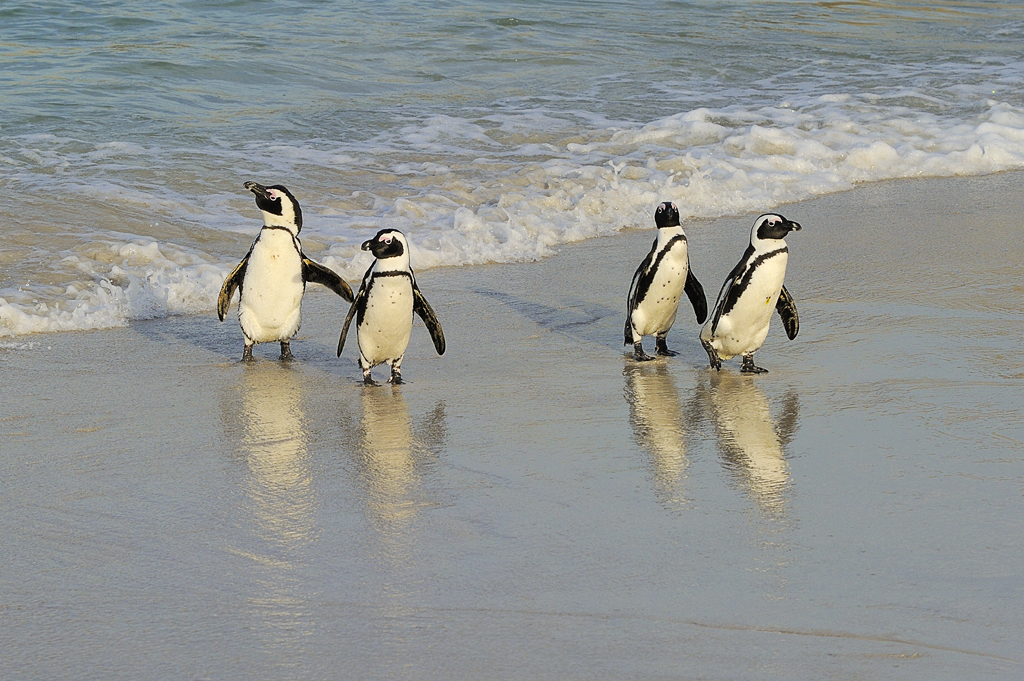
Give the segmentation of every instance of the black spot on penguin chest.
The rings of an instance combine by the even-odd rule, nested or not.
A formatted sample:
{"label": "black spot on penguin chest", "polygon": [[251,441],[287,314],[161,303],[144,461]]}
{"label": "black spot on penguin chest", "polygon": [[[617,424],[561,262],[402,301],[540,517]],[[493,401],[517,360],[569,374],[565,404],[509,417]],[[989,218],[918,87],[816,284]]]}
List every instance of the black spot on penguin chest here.
{"label": "black spot on penguin chest", "polygon": [[659,294],[656,300],[657,303],[671,303],[678,302],[680,297],[678,293],[670,294],[669,290],[675,288],[682,277],[682,269],[679,265],[672,263],[664,262],[658,274],[656,279],[660,286],[656,286],[654,292]]}
{"label": "black spot on penguin chest", "polygon": [[[388,272],[375,273],[368,283],[367,295],[356,322],[361,321],[363,311],[375,308],[377,304],[384,306],[388,304],[395,305],[401,303],[404,298],[412,293],[412,277],[410,273],[401,271],[392,271]],[[410,285],[406,288],[401,286],[383,288],[391,278],[404,278],[408,280]]]}
{"label": "black spot on penguin chest", "polygon": [[[386,294],[388,299],[380,301],[382,305],[390,304],[395,305],[399,304],[404,296],[401,291],[391,291]],[[375,308],[377,298],[371,298],[368,305],[369,308]]]}

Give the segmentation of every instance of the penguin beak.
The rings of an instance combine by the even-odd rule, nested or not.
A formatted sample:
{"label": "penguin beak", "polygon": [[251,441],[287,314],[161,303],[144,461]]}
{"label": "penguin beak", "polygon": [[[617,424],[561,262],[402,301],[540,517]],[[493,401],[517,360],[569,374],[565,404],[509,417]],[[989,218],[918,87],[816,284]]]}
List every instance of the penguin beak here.
{"label": "penguin beak", "polygon": [[366,251],[370,251],[374,242],[374,238],[366,241],[361,244],[361,250]]}
{"label": "penguin beak", "polygon": [[787,227],[788,227],[790,231],[801,231],[801,226],[799,223],[792,221],[788,221]]}
{"label": "penguin beak", "polygon": [[255,194],[258,197],[266,199],[271,199],[267,190],[265,187],[255,182],[249,181],[244,183],[244,187]]}

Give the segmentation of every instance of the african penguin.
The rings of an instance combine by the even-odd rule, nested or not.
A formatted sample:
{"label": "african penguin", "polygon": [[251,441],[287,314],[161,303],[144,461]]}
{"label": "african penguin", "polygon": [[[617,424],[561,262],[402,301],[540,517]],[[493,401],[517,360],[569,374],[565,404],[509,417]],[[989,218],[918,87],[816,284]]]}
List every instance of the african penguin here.
{"label": "african penguin", "polygon": [[692,304],[698,323],[703,323],[707,316],[707,304],[703,288],[689,268],[687,239],[680,224],[678,208],[671,202],[662,202],[656,210],[655,217],[658,233],[651,250],[634,274],[628,296],[627,316],[624,328],[624,345],[633,344],[636,361],[652,360],[642,347],[642,336],[653,334],[656,338],[656,351],[658,355],[671,356],[677,354],[667,348],[666,337],[675,320],[680,299],[684,291]]}
{"label": "african penguin", "polygon": [[355,298],[348,284],[330,269],[307,258],[302,252],[298,235],[302,226],[302,215],[298,202],[286,187],[279,185],[266,187],[254,182],[245,182],[244,187],[252,192],[263,216],[264,225],[247,254],[226,278],[218,298],[218,316],[223,322],[236,287],[240,289],[238,316],[245,339],[243,361],[252,361],[252,346],[257,343],[279,341],[282,360],[291,360],[290,340],[298,330],[301,322],[301,301],[307,282],[320,283],[350,302]]}
{"label": "african penguin", "polygon": [[408,242],[402,232],[392,229],[385,229],[361,245],[362,250],[370,250],[376,259],[364,276],[359,290],[344,322],[337,350],[338,357],[342,353],[350,324],[355,316],[360,365],[365,384],[374,385],[370,372],[373,367],[388,362],[392,365],[389,383],[402,384],[401,363],[409,343],[414,313],[421,317],[430,335],[437,353],[442,356],[445,351],[445,340],[440,323],[418,287],[411,267]]}
{"label": "african penguin", "polygon": [[711,367],[720,371],[722,360],[742,355],[741,373],[766,373],[767,370],[754,365],[753,353],[761,347],[767,335],[773,309],[778,311],[789,339],[794,339],[799,331],[799,319],[793,299],[783,284],[788,260],[788,247],[784,239],[789,232],[801,230],[801,225],[776,214],[763,214],[756,219],[751,230],[750,243],[739,262],[728,275],[719,295],[712,317],[701,330],[700,339],[708,354]]}

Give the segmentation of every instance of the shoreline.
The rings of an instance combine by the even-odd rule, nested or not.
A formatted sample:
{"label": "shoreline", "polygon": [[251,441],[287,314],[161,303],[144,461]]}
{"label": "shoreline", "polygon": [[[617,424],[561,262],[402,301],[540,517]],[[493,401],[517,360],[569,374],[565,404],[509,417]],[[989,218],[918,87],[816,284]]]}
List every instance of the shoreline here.
{"label": "shoreline", "polygon": [[[212,271],[218,267],[210,263],[191,263],[193,280],[189,280],[184,291],[136,291],[132,299],[119,287],[108,289],[101,286],[92,290],[92,298],[123,299],[123,307],[144,310],[149,308],[162,309],[167,306],[195,309],[197,297],[202,298],[201,291],[207,290],[207,295],[214,279],[220,281],[224,275],[217,275]],[[97,308],[80,307],[74,313],[63,312],[59,318],[39,317],[28,317],[29,321],[18,321],[25,313],[26,300],[9,307],[7,319],[0,319],[0,327],[7,333],[14,327],[56,325],[61,327],[74,324],[74,318],[84,317],[102,321],[92,323],[108,324],[117,314],[116,309]],[[995,174],[975,176],[908,178],[883,180],[857,185],[851,189],[780,205],[773,210],[786,210],[849,193],[864,191],[872,187],[883,187],[911,183],[968,182],[1013,175],[1024,171],[1007,170]],[[635,231],[646,231],[654,225],[635,227],[623,227],[617,232],[553,246],[554,254],[535,260],[518,260],[500,263],[485,263],[458,265],[437,265],[417,272],[423,273],[435,270],[457,270],[469,267],[486,267],[494,265],[524,265],[559,257],[564,251],[592,241],[613,238]],[[129,318],[119,325],[85,329],[62,328],[0,336],[0,343],[44,334],[68,331],[90,331],[117,328],[148,320],[176,316],[205,316],[215,308],[215,296],[212,296],[207,309],[196,312],[184,312],[152,317]],[[739,213],[715,218],[690,218],[684,221],[684,229],[700,229],[707,224],[721,225],[725,229],[735,229],[735,220],[748,219],[756,214]],[[336,262],[336,258],[328,254],[315,229],[306,235],[306,251],[315,259]],[[234,240],[239,250],[235,257],[241,258],[258,228],[254,226],[252,232],[224,234],[221,239]],[[144,247],[137,244],[124,246],[130,251],[137,248],[149,248],[177,250],[181,247],[173,241],[155,241]],[[127,278],[129,287],[146,287],[145,283],[136,280],[136,274],[122,273],[121,279]],[[346,271],[347,280],[351,284],[358,283],[365,268],[358,271]],[[46,309],[47,303],[38,298],[32,305]],[[172,304],[161,296],[179,300]],[[426,260],[437,259],[428,253]],[[159,275],[166,280],[167,272]],[[105,276],[96,281],[107,281]],[[80,285],[77,290],[86,291]],[[414,245],[416,235],[412,233]],[[118,278],[111,274],[110,279]]]}

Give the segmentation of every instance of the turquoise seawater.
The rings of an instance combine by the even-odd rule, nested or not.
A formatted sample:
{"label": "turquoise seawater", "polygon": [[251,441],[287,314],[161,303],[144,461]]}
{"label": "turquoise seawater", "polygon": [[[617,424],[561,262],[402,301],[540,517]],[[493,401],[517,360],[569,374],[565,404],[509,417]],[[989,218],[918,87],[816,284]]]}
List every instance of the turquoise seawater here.
{"label": "turquoise seawater", "polygon": [[759,211],[881,179],[999,172],[1024,166],[1024,5],[998,2],[431,2],[143,2],[6,2],[0,5],[0,221],[0,335],[115,326],[137,318],[212,310],[221,281],[259,228],[259,214],[242,182],[283,183],[299,198],[305,215],[304,242],[315,257],[355,280],[368,263],[357,244],[384,226],[402,228],[413,242],[415,267],[529,260],[554,254],[557,245],[650,224],[654,206],[673,199],[687,218]]}

